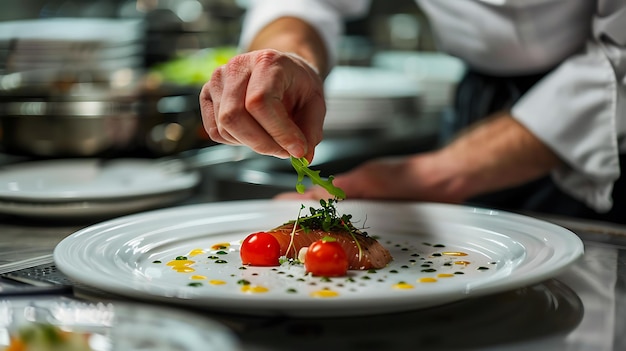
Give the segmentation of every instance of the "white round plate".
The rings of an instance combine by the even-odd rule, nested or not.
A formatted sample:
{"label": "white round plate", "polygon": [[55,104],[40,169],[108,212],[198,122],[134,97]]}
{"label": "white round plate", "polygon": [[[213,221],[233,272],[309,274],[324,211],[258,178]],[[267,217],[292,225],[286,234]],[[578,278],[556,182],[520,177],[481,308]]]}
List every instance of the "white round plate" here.
{"label": "white round plate", "polygon": [[5,166],[0,168],[0,201],[12,200],[32,203],[132,199],[137,197],[155,195],[187,190],[192,188],[198,184],[201,176],[195,171],[185,171],[183,167],[173,167],[169,164],[157,160],[141,159],[116,159],[104,161],[97,159],[63,159],[28,162]]}
{"label": "white round plate", "polygon": [[[394,259],[387,267],[373,271],[350,271],[347,277],[327,279],[306,275],[301,266],[287,264],[277,267],[243,267],[239,255],[239,242],[250,233],[270,229],[296,217],[302,203],[298,201],[270,200],[250,200],[184,206],[123,217],[85,228],[67,237],[55,248],[54,259],[58,268],[71,279],[102,290],[126,296],[194,306],[200,308],[246,314],[276,314],[298,316],[333,316],[362,315],[418,309],[534,284],[552,277],[565,269],[584,253],[582,242],[575,234],[557,225],[515,214],[461,206],[439,204],[342,201],[337,211],[352,214],[355,225],[362,227],[389,249]],[[181,256],[188,258],[188,266],[167,265]],[[309,206],[319,207],[319,203],[305,202],[305,213]]]}
{"label": "white round plate", "polygon": [[[10,300],[0,300],[0,329],[12,335],[20,330],[36,323],[50,325],[66,331],[88,335],[90,348],[95,351],[123,350],[128,351],[150,350],[157,351],[161,350],[202,351],[214,350],[225,351],[238,350],[238,341],[229,329],[215,321],[188,313],[171,309],[144,305],[123,303],[99,304],[85,303],[67,299],[14,299]],[[5,349],[9,340],[8,335],[0,339],[0,349]]]}

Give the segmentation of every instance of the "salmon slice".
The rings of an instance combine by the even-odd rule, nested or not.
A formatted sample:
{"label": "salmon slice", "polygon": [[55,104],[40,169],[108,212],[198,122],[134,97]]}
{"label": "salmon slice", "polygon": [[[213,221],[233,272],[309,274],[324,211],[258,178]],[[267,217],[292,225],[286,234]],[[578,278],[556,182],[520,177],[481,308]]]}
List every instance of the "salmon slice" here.
{"label": "salmon slice", "polygon": [[[392,257],[388,250],[384,247],[375,239],[358,232],[351,234],[346,230],[334,230],[329,232],[318,229],[312,229],[306,232],[301,227],[297,226],[293,240],[293,247],[287,252],[291,238],[291,235],[294,227],[294,223],[287,223],[266,232],[275,237],[280,244],[281,250],[281,255],[290,258],[297,258],[298,252],[301,248],[310,246],[314,242],[328,236],[335,238],[338,243],[342,246],[348,258],[349,264],[349,269],[359,270],[378,269],[385,267],[392,259]],[[361,255],[359,255],[359,248],[355,242],[355,238],[358,242],[361,249]]]}

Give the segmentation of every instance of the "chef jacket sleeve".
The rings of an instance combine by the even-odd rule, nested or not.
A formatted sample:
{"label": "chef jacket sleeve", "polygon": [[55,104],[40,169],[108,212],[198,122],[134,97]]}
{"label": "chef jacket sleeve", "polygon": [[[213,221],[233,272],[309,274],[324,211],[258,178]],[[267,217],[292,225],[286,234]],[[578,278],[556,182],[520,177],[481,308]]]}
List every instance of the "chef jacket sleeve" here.
{"label": "chef jacket sleeve", "polygon": [[337,59],[337,50],[340,38],[343,31],[343,19],[363,16],[369,8],[370,0],[287,0],[250,0],[243,24],[239,46],[241,50],[245,50],[250,44],[256,33],[273,21],[281,17],[295,17],[304,20],[316,29],[325,43],[329,54],[329,62],[331,66],[335,64]]}
{"label": "chef jacket sleeve", "polygon": [[545,143],[565,161],[566,165],[552,173],[553,178],[563,190],[601,212],[608,211],[612,206],[612,194],[613,184],[620,176],[619,154],[626,152],[626,5],[612,6],[602,9],[602,3],[616,5],[618,1],[600,1],[599,9],[592,23],[592,37],[588,42],[584,51],[567,59],[526,94],[512,109],[512,115]]}

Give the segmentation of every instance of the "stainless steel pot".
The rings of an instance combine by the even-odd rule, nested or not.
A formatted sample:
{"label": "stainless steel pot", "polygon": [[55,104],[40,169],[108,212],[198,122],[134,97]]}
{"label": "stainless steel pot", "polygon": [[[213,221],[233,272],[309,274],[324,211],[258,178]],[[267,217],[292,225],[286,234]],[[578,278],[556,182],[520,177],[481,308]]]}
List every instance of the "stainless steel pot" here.
{"label": "stainless steel pot", "polygon": [[34,101],[21,101],[3,104],[4,110],[0,119],[0,125],[2,133],[0,139],[6,152],[14,154],[24,154],[47,157],[59,157],[90,156],[108,153],[116,153],[134,146],[136,142],[136,136],[140,122],[140,118],[133,104],[128,102],[100,101],[76,101],[56,102]]}
{"label": "stainless steel pot", "polygon": [[95,72],[69,72],[46,75],[43,71],[0,76],[0,145],[5,153],[44,157],[115,156],[126,153],[141,153],[158,156],[173,154],[195,146],[198,139],[198,130],[201,126],[198,102],[199,88],[148,84],[138,72],[130,70],[123,70],[108,74]]}

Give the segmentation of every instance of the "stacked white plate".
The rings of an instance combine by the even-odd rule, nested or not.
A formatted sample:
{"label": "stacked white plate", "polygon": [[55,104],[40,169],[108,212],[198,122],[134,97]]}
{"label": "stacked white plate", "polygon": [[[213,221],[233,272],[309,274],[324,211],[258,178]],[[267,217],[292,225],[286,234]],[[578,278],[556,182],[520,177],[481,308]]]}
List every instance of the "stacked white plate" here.
{"label": "stacked white plate", "polygon": [[40,19],[0,22],[0,70],[11,72],[45,69],[70,69],[113,70],[123,68],[139,68],[143,63],[143,49],[144,26],[141,21],[122,19],[50,18],[52,19]]}
{"label": "stacked white plate", "polygon": [[422,112],[429,114],[437,114],[452,104],[455,88],[465,72],[465,64],[458,58],[438,52],[387,51],[383,51],[374,55],[372,59],[372,65],[379,68],[392,70],[415,82],[422,88]]}
{"label": "stacked white plate", "polygon": [[334,68],[325,83],[325,91],[327,107],[327,111],[324,128],[327,131],[365,130],[379,130],[388,128],[397,119],[416,112],[420,90],[419,85],[399,72],[387,69],[366,67],[339,66]]}
{"label": "stacked white plate", "polygon": [[165,206],[189,197],[200,180],[200,174],[194,170],[188,170],[182,162],[129,158],[108,160],[92,159],[62,159],[26,162],[0,167],[0,213],[30,217],[75,219],[84,218],[100,218],[111,217]]}

